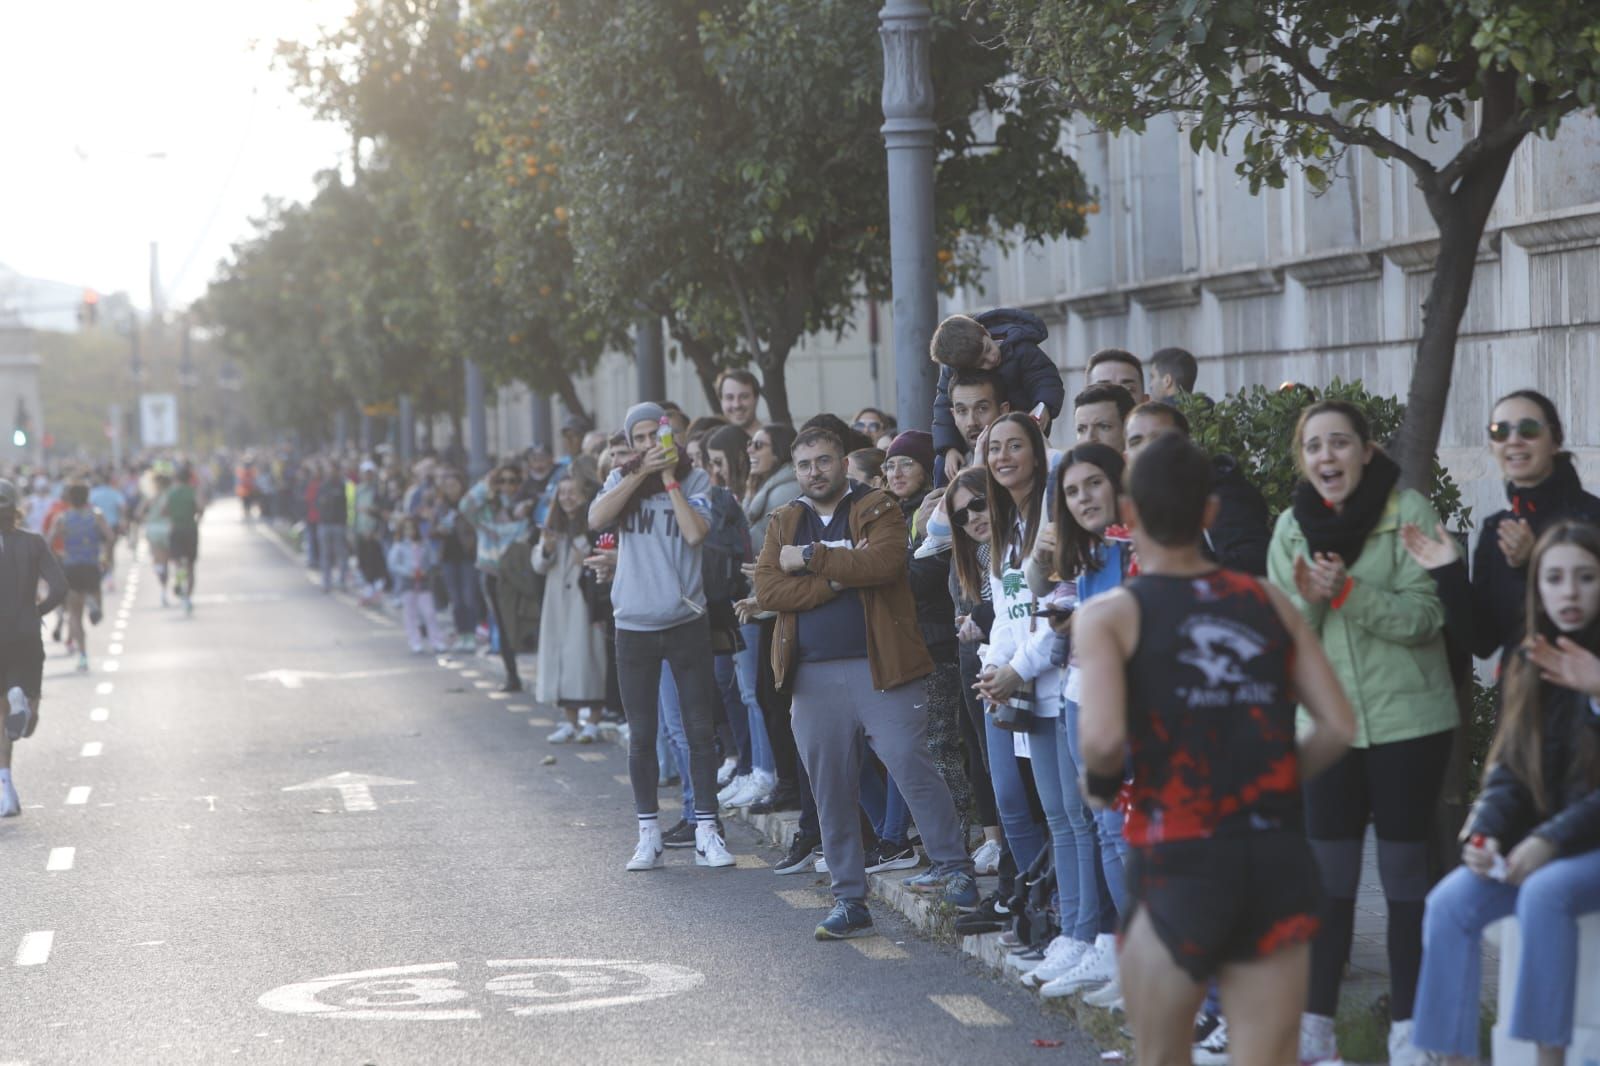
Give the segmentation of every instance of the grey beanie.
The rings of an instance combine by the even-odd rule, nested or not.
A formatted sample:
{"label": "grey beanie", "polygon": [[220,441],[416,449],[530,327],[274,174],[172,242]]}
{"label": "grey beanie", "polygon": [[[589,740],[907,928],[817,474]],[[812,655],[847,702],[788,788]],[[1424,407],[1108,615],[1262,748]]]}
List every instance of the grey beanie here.
{"label": "grey beanie", "polygon": [[656,425],[667,412],[659,405],[652,402],[641,402],[629,408],[624,418],[623,433],[631,447],[632,441],[632,429],[639,423],[647,420]]}
{"label": "grey beanie", "polygon": [[10,480],[0,479],[0,507],[17,507],[19,498],[16,486]]}

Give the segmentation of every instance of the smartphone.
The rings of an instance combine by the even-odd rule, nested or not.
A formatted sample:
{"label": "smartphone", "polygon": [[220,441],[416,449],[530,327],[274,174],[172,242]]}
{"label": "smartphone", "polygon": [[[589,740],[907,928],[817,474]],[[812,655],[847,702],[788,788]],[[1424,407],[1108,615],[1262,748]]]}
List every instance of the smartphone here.
{"label": "smartphone", "polygon": [[1043,400],[1033,407],[1029,413],[1031,418],[1037,423],[1042,423],[1048,410],[1047,405]]}

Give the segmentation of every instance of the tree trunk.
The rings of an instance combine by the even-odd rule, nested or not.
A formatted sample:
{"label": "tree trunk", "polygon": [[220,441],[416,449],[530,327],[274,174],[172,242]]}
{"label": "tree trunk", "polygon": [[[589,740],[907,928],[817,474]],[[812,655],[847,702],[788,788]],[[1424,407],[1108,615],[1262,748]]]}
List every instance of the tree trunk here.
{"label": "tree trunk", "polygon": [[585,417],[591,417],[584,407],[576,389],[575,383],[570,374],[564,370],[557,370],[552,373],[557,393],[561,398],[563,405],[569,413],[581,415]]}
{"label": "tree trunk", "polygon": [[786,361],[789,353],[787,349],[780,353],[769,351],[767,358],[760,363],[762,382],[762,395],[768,407],[769,421],[792,425],[794,421],[791,411],[786,379]]}

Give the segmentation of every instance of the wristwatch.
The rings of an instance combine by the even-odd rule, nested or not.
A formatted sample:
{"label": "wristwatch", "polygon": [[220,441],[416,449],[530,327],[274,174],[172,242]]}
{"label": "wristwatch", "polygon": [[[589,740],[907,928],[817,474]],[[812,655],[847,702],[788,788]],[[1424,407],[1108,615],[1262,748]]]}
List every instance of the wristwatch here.
{"label": "wristwatch", "polygon": [[807,544],[802,549],[802,560],[806,567],[809,568],[814,552],[815,544]]}

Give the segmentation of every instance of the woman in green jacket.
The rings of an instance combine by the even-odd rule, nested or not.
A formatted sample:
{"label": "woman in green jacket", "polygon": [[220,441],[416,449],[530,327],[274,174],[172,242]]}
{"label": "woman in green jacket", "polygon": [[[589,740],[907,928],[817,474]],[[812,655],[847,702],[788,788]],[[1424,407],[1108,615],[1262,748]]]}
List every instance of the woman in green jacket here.
{"label": "woman in green jacket", "polygon": [[1444,640],[1445,612],[1431,575],[1411,558],[1401,541],[1402,526],[1436,529],[1439,520],[1425,496],[1397,487],[1399,468],[1374,443],[1363,411],[1345,402],[1321,401],[1303,410],[1293,438],[1300,475],[1292,506],[1277,521],[1269,555],[1269,578],[1290,596],[1317,632],[1356,712],[1356,740],[1343,760],[1306,786],[1306,830],[1319,861],[1328,898],[1313,948],[1310,994],[1302,1024],[1301,1059],[1308,1064],[1338,1058],[1333,1026],[1343,965],[1350,948],[1367,821],[1375,824],[1380,874],[1387,902],[1391,994],[1390,1062],[1398,1065],[1419,1061],[1410,1040],[1412,1010],[1420,964],[1423,909],[1430,884],[1427,843],[1458,717]]}

